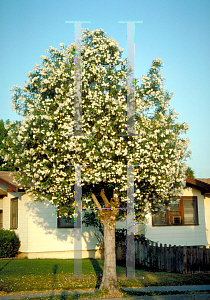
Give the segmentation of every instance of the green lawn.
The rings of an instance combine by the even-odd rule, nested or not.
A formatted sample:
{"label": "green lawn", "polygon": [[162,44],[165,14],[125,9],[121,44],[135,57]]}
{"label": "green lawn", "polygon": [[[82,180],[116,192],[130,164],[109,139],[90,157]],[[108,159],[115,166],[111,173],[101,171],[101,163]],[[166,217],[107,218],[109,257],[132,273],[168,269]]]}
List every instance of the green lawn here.
{"label": "green lawn", "polygon": [[[83,299],[106,298],[108,297],[110,300],[112,297],[113,296],[107,293],[97,293],[99,294],[89,295],[91,294],[75,295],[59,295],[61,296],[51,295],[47,297],[23,298],[21,299],[23,300],[70,300]],[[208,290],[207,292],[198,291],[200,292],[168,292],[156,293],[136,293],[138,292],[133,293],[129,293],[124,295],[125,300],[130,297],[135,296],[148,296],[167,295],[183,295],[183,294],[187,295],[194,294],[192,295],[199,294],[199,295],[204,294],[204,295],[209,294]]]}
{"label": "green lawn", "polygon": [[[58,290],[92,289],[99,287],[103,269],[103,260],[83,259],[82,263],[83,269],[83,276],[91,277],[91,279],[70,279],[66,277],[74,277],[74,259],[13,259],[2,259],[0,262],[0,291],[11,292],[29,291]],[[119,288],[132,287],[155,286],[168,285],[182,285],[205,284],[210,284],[210,274],[198,274],[186,275],[164,272],[153,272],[137,269],[135,273],[136,277],[144,277],[144,280],[119,280]],[[118,277],[126,277],[126,269],[124,266],[117,264],[117,273]]]}

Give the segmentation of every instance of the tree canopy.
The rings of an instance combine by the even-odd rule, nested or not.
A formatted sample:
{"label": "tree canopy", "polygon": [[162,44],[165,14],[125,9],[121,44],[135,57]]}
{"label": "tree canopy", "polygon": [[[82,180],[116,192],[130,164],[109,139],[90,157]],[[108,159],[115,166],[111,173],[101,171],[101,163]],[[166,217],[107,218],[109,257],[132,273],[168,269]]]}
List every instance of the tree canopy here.
{"label": "tree canopy", "polygon": [[[156,209],[160,203],[168,203],[172,198],[180,193],[185,176],[186,167],[184,161],[187,156],[188,139],[182,138],[179,134],[187,132],[188,124],[175,122],[177,115],[175,109],[171,108],[169,102],[172,96],[164,87],[164,80],[160,71],[162,64],[160,59],[154,59],[147,75],[135,81],[135,128],[136,136],[126,136],[126,74],[127,70],[126,60],[122,59],[122,50],[115,41],[102,30],[90,31],[86,28],[83,32],[81,52],[82,60],[81,86],[82,90],[82,125],[83,136],[75,136],[73,131],[74,119],[74,44],[67,47],[60,43],[60,49],[49,47],[48,56],[42,56],[42,66],[36,65],[32,72],[28,73],[28,80],[23,87],[14,86],[12,98],[15,109],[23,118],[17,134],[8,124],[9,134],[14,142],[13,148],[10,153],[5,159],[11,160],[18,169],[16,177],[19,182],[39,199],[47,198],[54,203],[63,202],[73,209],[74,189],[74,165],[82,165],[82,185],[84,189],[87,206],[96,206],[91,199],[91,190],[98,194],[101,187],[111,191],[114,189],[119,191],[120,199],[120,206],[125,206],[127,194],[127,165],[135,165],[135,198],[136,218],[139,219],[148,203],[151,209]],[[104,204],[99,196],[99,203]]]}
{"label": "tree canopy", "polygon": [[6,155],[6,162],[4,159],[5,154],[9,152],[8,146],[9,148],[12,143],[12,142],[8,135],[8,130],[4,127],[12,122],[8,121],[10,120],[6,120],[5,124],[3,120],[0,120],[0,150],[4,153],[1,157],[0,155],[0,171],[13,171],[15,170],[14,166],[11,162]]}
{"label": "tree canopy", "polygon": [[[122,58],[123,51],[115,40],[111,38],[102,30],[92,30],[84,29],[82,35],[81,49],[82,63],[81,67],[82,115],[82,135],[74,135],[75,66],[75,45],[66,46],[60,43],[60,49],[50,47],[47,51],[47,56],[41,56],[42,62],[41,66],[36,64],[32,72],[28,73],[28,80],[23,87],[14,86],[12,98],[14,108],[23,118],[21,123],[7,124],[8,134],[13,142],[9,147],[10,152],[5,156],[5,160],[11,161],[17,170],[15,177],[18,183],[38,200],[48,200],[58,208],[65,215],[73,216],[75,207],[74,193],[75,179],[75,165],[81,166],[83,195],[82,206],[87,208],[126,207],[127,203],[127,167],[132,165],[134,169],[135,205],[135,215],[136,221],[140,221],[148,211],[154,212],[180,195],[184,186],[186,166],[185,160],[189,155],[188,146],[189,140],[181,135],[188,131],[188,124],[176,122],[178,115],[174,108],[169,103],[173,95],[164,88],[164,79],[160,71],[163,64],[160,59],[154,59],[147,75],[134,80],[135,96],[135,135],[127,135],[127,75],[130,71],[127,67],[127,60]],[[104,225],[105,249],[104,273],[101,287],[117,288],[115,251],[114,232],[116,217],[120,219],[125,218],[127,210],[109,211],[99,211],[100,222]]]}

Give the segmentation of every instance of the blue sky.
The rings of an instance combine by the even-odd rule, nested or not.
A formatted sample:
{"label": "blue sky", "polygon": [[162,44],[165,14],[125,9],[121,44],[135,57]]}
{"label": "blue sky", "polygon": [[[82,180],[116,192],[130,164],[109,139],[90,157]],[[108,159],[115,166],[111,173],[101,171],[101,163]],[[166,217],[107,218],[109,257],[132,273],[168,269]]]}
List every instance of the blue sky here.
{"label": "blue sky", "polygon": [[74,41],[74,24],[65,24],[65,21],[91,21],[90,24],[82,24],[82,29],[87,27],[91,30],[103,28],[108,34],[118,42],[120,47],[125,48],[125,58],[127,45],[126,38],[127,29],[126,24],[119,24],[118,21],[143,21],[143,23],[135,25],[135,78],[146,74],[154,58],[160,58],[164,64],[162,71],[166,81],[166,89],[175,93],[171,103],[179,113],[179,122],[187,121],[190,126],[187,136],[191,140],[190,147],[192,151],[192,159],[188,161],[188,165],[192,167],[197,178],[210,178],[210,137],[209,133],[210,125],[210,56],[210,0],[135,0],[118,0],[79,0],[75,1],[69,0],[30,0],[9,0],[5,1],[0,0],[0,44],[1,48],[0,63],[1,70],[0,75],[0,119],[21,120],[21,117],[11,110],[12,105],[10,88],[15,84],[23,86],[28,74],[36,63],[41,64],[40,56],[46,54],[45,50],[51,46],[59,48],[59,43],[70,44]]}

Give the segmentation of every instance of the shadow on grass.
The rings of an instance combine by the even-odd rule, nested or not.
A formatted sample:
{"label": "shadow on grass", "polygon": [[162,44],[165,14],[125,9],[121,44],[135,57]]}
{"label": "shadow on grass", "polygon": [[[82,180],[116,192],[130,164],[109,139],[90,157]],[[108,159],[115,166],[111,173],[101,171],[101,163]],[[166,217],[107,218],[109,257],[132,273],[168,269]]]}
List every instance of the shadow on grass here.
{"label": "shadow on grass", "polygon": [[0,270],[0,273],[11,261],[15,258],[13,258],[7,262]]}
{"label": "shadow on grass", "polygon": [[[52,288],[53,292],[49,299],[52,300],[54,297],[54,291],[56,284],[56,277],[58,266],[56,263],[53,267],[53,281]],[[64,299],[66,299],[65,297]]]}
{"label": "shadow on grass", "polygon": [[[56,276],[58,268],[58,266],[56,263],[53,267],[53,280],[52,289],[53,291],[50,297],[49,298],[50,300],[57,299],[65,300],[70,299],[80,299],[81,297],[80,293],[72,295],[68,295],[64,290],[61,295],[55,295],[54,290],[55,290],[56,282]],[[103,271],[100,266],[97,260],[93,259],[90,259],[91,262],[96,274],[97,278],[96,287],[95,287],[96,289],[100,287],[102,277],[103,273]]]}
{"label": "shadow on grass", "polygon": [[90,260],[94,269],[96,274],[97,280],[95,288],[98,289],[100,286],[102,280],[103,272],[103,271],[98,262],[96,259],[90,258]]}

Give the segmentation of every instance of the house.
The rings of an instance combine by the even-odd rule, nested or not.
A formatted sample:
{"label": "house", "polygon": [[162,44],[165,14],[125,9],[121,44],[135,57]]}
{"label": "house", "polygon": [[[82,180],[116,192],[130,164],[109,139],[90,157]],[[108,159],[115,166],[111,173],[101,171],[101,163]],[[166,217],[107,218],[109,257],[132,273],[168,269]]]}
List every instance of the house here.
{"label": "house", "polygon": [[[22,190],[15,184],[11,172],[7,171],[0,171],[0,226],[6,229],[14,230],[18,236],[21,242],[20,250],[23,256],[30,258],[74,258],[74,223],[66,223],[63,219],[59,219],[55,213],[55,207],[51,204],[47,202],[35,202]],[[179,245],[183,246],[188,245],[192,246],[195,245],[210,245],[210,179],[193,179],[188,177],[186,181],[186,187],[183,191],[179,204],[164,212],[152,216],[148,214],[146,223],[142,225],[138,223],[135,227],[135,233],[144,234],[150,240],[164,244]],[[82,227],[82,257],[101,258],[101,253],[97,245],[97,240],[91,228],[84,225]],[[126,226],[126,221],[122,222],[117,222],[116,228],[121,228]]]}
{"label": "house", "polygon": [[[14,230],[21,241],[21,256],[26,256],[29,258],[74,258],[74,222],[68,223],[68,224],[61,218],[60,220],[55,213],[55,208],[52,204],[45,202],[34,202],[23,190],[19,189],[9,171],[0,171],[0,212],[2,227],[5,229]],[[101,258],[101,253],[98,246],[96,246],[97,240],[90,228],[83,225],[82,228],[82,257],[85,258],[89,257],[96,258]]]}
{"label": "house", "polygon": [[185,187],[177,205],[170,205],[170,209],[166,208],[164,212],[160,212],[155,215],[148,214],[147,219],[144,225],[137,225],[136,232],[145,234],[145,237],[155,242],[156,242],[168,245],[187,246],[204,246],[210,247],[210,178],[206,179],[194,179],[187,176],[186,183],[186,189]]}

